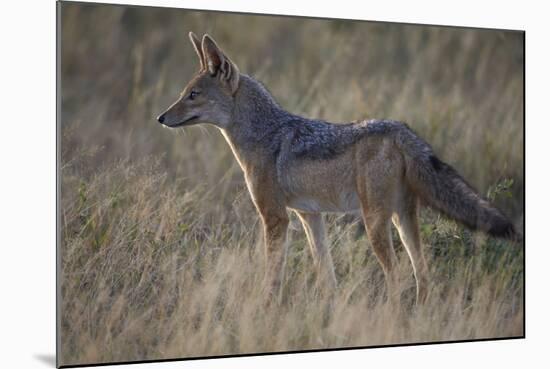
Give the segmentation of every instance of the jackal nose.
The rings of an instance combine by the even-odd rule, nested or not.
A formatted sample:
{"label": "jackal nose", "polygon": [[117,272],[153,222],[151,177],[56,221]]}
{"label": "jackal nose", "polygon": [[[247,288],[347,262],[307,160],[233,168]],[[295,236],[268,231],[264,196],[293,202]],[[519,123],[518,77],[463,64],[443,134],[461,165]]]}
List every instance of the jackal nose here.
{"label": "jackal nose", "polygon": [[157,119],[159,123],[163,123],[165,119],[164,114],[162,114],[158,116]]}

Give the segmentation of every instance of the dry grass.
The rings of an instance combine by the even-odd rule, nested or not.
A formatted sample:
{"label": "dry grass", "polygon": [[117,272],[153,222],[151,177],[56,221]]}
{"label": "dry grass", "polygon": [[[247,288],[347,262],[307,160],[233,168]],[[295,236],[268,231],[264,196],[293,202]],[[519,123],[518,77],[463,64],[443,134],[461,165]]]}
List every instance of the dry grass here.
{"label": "dry grass", "polygon": [[[61,364],[165,358],[513,336],[523,335],[523,250],[517,246],[473,234],[427,210],[422,213],[422,237],[431,271],[430,298],[425,306],[413,308],[414,284],[410,262],[395,236],[400,263],[404,307],[398,309],[385,301],[382,273],[358,225],[343,216],[327,215],[330,243],[340,287],[332,298],[315,285],[315,273],[303,233],[297,227],[292,231],[281,305],[264,306],[260,286],[264,267],[259,224],[240,171],[223,139],[213,128],[176,131],[162,129],[152,118],[172,101],[198,65],[185,33],[190,30],[211,33],[243,71],[259,77],[288,110],[333,121],[386,117],[406,121],[434,146],[440,156],[458,168],[481,192],[490,194],[521,229],[523,222],[523,38],[517,33],[231,15],[64,4],[62,24],[62,98],[61,233]],[[504,179],[514,180],[512,186],[503,186]]]}

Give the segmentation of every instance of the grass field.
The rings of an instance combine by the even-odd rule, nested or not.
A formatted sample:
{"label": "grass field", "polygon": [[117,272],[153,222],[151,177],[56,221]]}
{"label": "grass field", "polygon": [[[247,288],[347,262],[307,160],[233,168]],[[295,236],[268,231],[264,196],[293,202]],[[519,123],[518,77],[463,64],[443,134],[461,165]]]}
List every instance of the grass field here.
{"label": "grass field", "polygon": [[261,292],[264,264],[260,225],[239,168],[222,136],[214,127],[165,130],[153,119],[176,98],[199,64],[187,37],[188,31],[212,34],[241,70],[263,81],[281,104],[291,112],[338,122],[367,118],[389,118],[404,121],[430,143],[440,158],[451,164],[481,192],[490,198],[522,229],[524,220],[523,133],[523,34],[512,32],[224,14],[64,3],[62,7],[61,58],[61,172],[60,365],[229,354],[516,336],[523,336],[523,247],[473,233],[428,209],[422,210],[421,233],[431,275],[429,301],[423,306],[413,307],[415,289],[411,266],[395,232],[393,237],[399,259],[403,307],[391,306],[384,298],[383,273],[370,249],[358,217],[326,214],[330,245],[340,286],[332,297],[316,286],[314,268],[304,235],[294,215],[281,305],[264,306]]}

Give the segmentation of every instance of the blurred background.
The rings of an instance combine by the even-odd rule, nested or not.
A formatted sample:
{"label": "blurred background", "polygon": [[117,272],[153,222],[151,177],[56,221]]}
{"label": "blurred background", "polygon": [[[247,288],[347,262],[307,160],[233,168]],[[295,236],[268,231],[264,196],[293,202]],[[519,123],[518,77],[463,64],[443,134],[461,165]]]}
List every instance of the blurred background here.
{"label": "blurred background", "polygon": [[439,157],[456,168],[480,192],[493,201],[522,229],[524,188],[524,69],[523,36],[520,32],[208,12],[171,9],[61,2],[61,76],[61,225],[60,266],[61,298],[60,331],[62,365],[229,354],[519,336],[523,334],[523,249],[500,240],[483,238],[428,210],[422,210],[421,235],[431,274],[429,303],[414,309],[415,286],[410,263],[394,231],[405,314],[385,302],[383,274],[369,247],[358,218],[333,214],[325,216],[339,287],[331,299],[315,285],[315,271],[304,235],[294,217],[281,305],[265,306],[261,290],[264,262],[258,218],[248,194],[240,168],[218,130],[210,126],[171,130],[162,128],[155,118],[175,100],[200,65],[187,34],[210,34],[242,71],[262,81],[284,108],[294,113],[336,122],[385,117],[406,122],[433,147]]}

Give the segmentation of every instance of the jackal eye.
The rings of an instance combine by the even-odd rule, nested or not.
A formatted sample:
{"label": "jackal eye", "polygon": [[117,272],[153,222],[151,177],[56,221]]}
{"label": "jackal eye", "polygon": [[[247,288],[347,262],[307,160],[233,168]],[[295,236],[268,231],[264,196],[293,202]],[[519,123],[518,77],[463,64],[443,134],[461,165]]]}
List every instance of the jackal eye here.
{"label": "jackal eye", "polygon": [[189,99],[192,100],[193,100],[197,97],[196,96],[200,95],[198,94],[200,93],[194,90],[192,90],[189,95]]}

